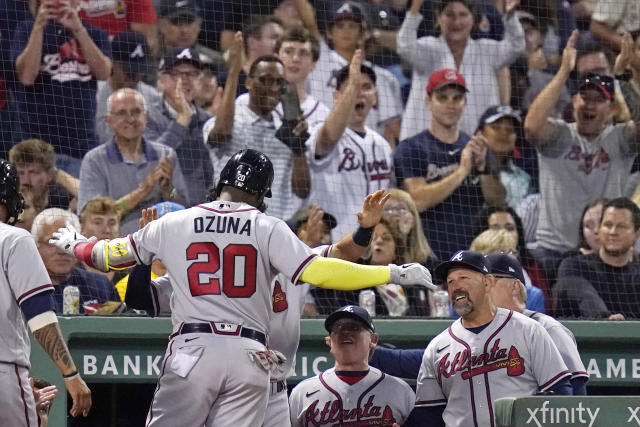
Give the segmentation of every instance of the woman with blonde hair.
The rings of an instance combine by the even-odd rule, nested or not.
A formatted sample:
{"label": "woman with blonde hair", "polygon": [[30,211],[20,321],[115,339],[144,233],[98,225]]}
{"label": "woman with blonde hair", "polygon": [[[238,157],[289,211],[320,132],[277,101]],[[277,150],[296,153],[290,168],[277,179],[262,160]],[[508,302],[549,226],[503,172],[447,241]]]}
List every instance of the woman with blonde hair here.
{"label": "woman with blonde hair", "polygon": [[384,209],[384,217],[397,221],[400,232],[406,237],[406,244],[403,255],[399,261],[405,262],[420,262],[430,268],[435,266],[437,260],[425,236],[417,208],[410,194],[405,191],[398,189],[391,189],[387,192],[392,196],[386,203]]}

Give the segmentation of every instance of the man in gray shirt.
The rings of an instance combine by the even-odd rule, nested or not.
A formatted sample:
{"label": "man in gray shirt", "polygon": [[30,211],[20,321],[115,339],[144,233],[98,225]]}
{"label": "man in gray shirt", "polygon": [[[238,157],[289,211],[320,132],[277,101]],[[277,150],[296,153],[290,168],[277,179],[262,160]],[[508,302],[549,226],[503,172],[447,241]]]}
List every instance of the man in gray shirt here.
{"label": "man in gray shirt", "polygon": [[554,77],[533,102],[524,123],[526,137],[538,150],[541,202],[539,222],[536,232],[536,240],[530,252],[542,265],[551,283],[555,277],[555,271],[561,259],[562,254],[576,247],[578,242],[578,227],[581,211],[590,201],[603,197],[612,198],[622,196],[630,174],[630,170],[639,146],[638,118],[621,124],[612,125],[612,119],[618,108],[614,98],[614,79],[608,76],[596,74],[586,74],[578,83],[578,92],[573,97],[574,117],[576,122],[571,124],[550,118],[549,114],[557,101],[562,87],[575,66],[576,52],[574,46],[578,33],[574,31],[563,53],[561,66]]}
{"label": "man in gray shirt", "polygon": [[165,145],[145,140],[142,136],[147,123],[148,116],[142,95],[133,89],[125,88],[114,93],[109,99],[106,120],[115,135],[112,140],[89,151],[85,156],[81,164],[78,210],[82,211],[87,202],[99,196],[108,196],[117,201],[121,211],[121,234],[128,234],[137,230],[141,209],[162,201],[173,201],[185,205],[186,186],[174,149]]}

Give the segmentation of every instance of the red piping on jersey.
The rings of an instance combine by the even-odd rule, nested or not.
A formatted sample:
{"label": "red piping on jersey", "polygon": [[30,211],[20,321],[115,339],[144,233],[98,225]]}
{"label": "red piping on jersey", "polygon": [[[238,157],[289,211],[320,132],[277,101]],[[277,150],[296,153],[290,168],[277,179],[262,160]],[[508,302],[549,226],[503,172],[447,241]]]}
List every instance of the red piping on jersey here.
{"label": "red piping on jersey", "polygon": [[203,205],[197,205],[197,207],[210,211],[221,214],[225,214],[243,212],[258,210],[255,208],[247,208],[230,211],[222,211],[207,207]]}
{"label": "red piping on jersey", "polygon": [[[488,406],[490,418],[491,426],[495,425],[494,419],[493,408],[489,384],[488,372],[484,373],[485,388],[488,401]],[[511,319],[513,315],[513,311],[511,309],[505,321],[494,332],[485,342],[484,351],[485,355],[487,352],[489,343],[501,330]],[[486,367],[486,359],[484,364]]]}
{"label": "red piping on jersey", "polygon": [[[470,378],[469,382],[472,411],[474,426],[478,427],[477,418],[476,414],[474,393],[473,386],[473,380]],[[448,329],[450,335],[454,340],[463,345],[468,352],[470,358],[471,356],[471,351],[470,347],[466,342],[459,338],[454,335],[452,328],[453,325],[450,325]],[[469,373],[471,370],[471,363],[469,363],[467,370]],[[440,383],[440,376],[438,379]],[[460,322],[462,327],[461,320]]]}
{"label": "red piping on jersey", "polygon": [[[359,409],[361,405],[361,402],[365,395],[371,391],[374,388],[384,379],[385,375],[382,371],[381,373],[381,377],[377,380],[368,388],[360,395],[357,401],[357,409]],[[360,415],[363,414],[359,411],[357,411],[357,420],[360,421]]]}
{"label": "red piping on jersey", "polygon": [[337,398],[339,404],[340,412],[340,416],[339,425],[342,426],[343,424],[343,420],[342,418],[344,413],[344,409],[342,399],[339,393],[338,393],[334,390],[325,382],[323,378],[323,373],[325,372],[323,372],[318,375],[319,380],[323,386]]}
{"label": "red piping on jersey", "polygon": [[[148,427],[151,422],[153,419],[153,402],[155,399],[155,397],[159,390],[160,386],[160,381],[164,373],[167,361],[171,357],[172,353],[172,347],[174,342],[172,341],[169,345],[169,353],[165,359],[163,363],[162,369],[160,375],[158,379],[158,384],[153,396],[149,411],[149,420],[146,425],[146,427]],[[182,328],[182,323],[181,326]]]}
{"label": "red piping on jersey", "polygon": [[585,377],[589,378],[589,374],[587,372],[583,371],[581,371],[571,372],[572,378],[579,377]]}
{"label": "red piping on jersey", "polygon": [[309,263],[314,257],[318,256],[315,254],[313,254],[303,261],[295,272],[292,278],[292,284],[296,284],[297,283],[299,274],[300,274],[308,262]]}
{"label": "red piping on jersey", "polygon": [[25,299],[31,296],[33,296],[33,294],[38,293],[43,290],[46,290],[46,288],[50,288],[52,290],[54,289],[52,285],[53,284],[46,284],[30,290],[24,293],[18,297],[16,301],[20,305],[23,301]]}
{"label": "red piping on jersey", "polygon": [[541,391],[545,391],[545,389],[549,387],[553,384],[558,381],[563,377],[570,374],[571,373],[567,370],[561,372],[555,376],[550,380],[541,386],[540,387]]}
{"label": "red piping on jersey", "polygon": [[18,369],[18,365],[14,363],[14,366],[16,375],[18,382],[18,386],[20,390],[21,395],[21,399],[23,403],[24,407],[25,416],[26,422],[27,427],[30,427],[30,422],[29,418],[28,407],[25,398],[24,391],[20,377]]}
{"label": "red piping on jersey", "polygon": [[170,340],[174,338],[175,336],[180,335],[182,328],[184,324],[184,322],[181,322],[179,327],[176,332],[170,335],[169,338]]}
{"label": "red piping on jersey", "polygon": [[137,259],[140,261],[142,261],[138,253],[137,246],[131,234],[129,234],[128,237],[133,249]]}

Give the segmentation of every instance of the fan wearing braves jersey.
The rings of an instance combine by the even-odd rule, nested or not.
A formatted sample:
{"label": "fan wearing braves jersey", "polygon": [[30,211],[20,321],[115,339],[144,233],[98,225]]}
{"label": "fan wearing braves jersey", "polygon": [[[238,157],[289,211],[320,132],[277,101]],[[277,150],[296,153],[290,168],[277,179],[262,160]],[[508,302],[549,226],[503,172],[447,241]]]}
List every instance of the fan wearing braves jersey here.
{"label": "fan wearing braves jersey", "polygon": [[572,332],[554,318],[545,314],[526,309],[527,292],[524,283],[524,275],[522,266],[517,259],[504,253],[492,253],[485,255],[485,259],[489,266],[491,274],[496,278],[494,286],[490,288],[489,293],[494,303],[498,306],[521,313],[540,323],[549,334],[560,353],[564,362],[571,373],[571,383],[574,395],[586,395],[585,389],[589,376],[580,357],[575,338]]}
{"label": "fan wearing braves jersey", "polygon": [[34,240],[27,231],[13,226],[19,218],[24,208],[24,201],[19,191],[18,175],[15,167],[4,159],[0,159],[0,325],[0,340],[3,344],[0,348],[0,426],[25,427],[38,425],[34,396],[29,382],[30,354],[30,343],[27,326],[63,375],[65,384],[74,402],[70,412],[72,416],[88,415],[91,405],[91,392],[79,375],[60,331],[56,315],[52,310],[50,296],[53,291],[50,279],[37,251]]}
{"label": "fan wearing braves jersey", "polygon": [[313,184],[308,200],[319,205],[338,219],[338,225],[333,231],[332,235],[335,240],[357,226],[353,213],[359,209],[360,201],[369,193],[385,188],[389,188],[392,163],[392,149],[387,140],[365,125],[365,121],[376,100],[376,76],[372,69],[362,64],[362,51],[357,50],[350,65],[341,69],[337,75],[336,103],[324,124],[315,128],[307,142],[308,150],[308,160]]}
{"label": "fan wearing braves jersey", "polygon": [[369,354],[376,344],[379,338],[368,312],[361,307],[349,305],[341,308],[328,316],[325,322],[325,328],[330,334],[324,339],[336,361],[334,367],[300,383],[293,389],[290,398],[291,423],[294,427],[303,426],[390,426],[394,423],[403,423],[411,411],[416,396],[408,384],[397,378],[387,375],[368,365]]}
{"label": "fan wearing braves jersey", "polygon": [[557,394],[571,395],[570,373],[553,341],[541,324],[519,313],[495,306],[488,291],[496,284],[482,254],[474,251],[458,251],[450,260],[439,265],[436,269],[436,275],[446,283],[454,309],[461,317],[431,341],[425,350],[417,381],[416,402],[415,407],[404,426],[496,427],[493,402],[501,397],[519,397],[552,390]]}
{"label": "fan wearing braves jersey", "polygon": [[380,267],[362,266],[335,259],[318,257],[294,235],[282,220],[262,214],[266,207],[263,198],[271,196],[270,187],[273,181],[273,164],[264,154],[248,148],[233,155],[221,172],[216,192],[216,201],[168,214],[130,235],[108,241],[91,242],[71,227],[61,228],[50,242],[100,270],[124,268],[138,264],[148,265],[157,257],[165,264],[173,291],[171,305],[173,329],[147,420],[147,426],[256,426],[262,424],[267,403],[270,373],[276,372],[280,358],[265,348],[272,308],[272,282],[278,271],[294,284],[300,281],[323,287],[353,290],[389,282],[427,286],[432,284],[428,270],[416,264]]}
{"label": "fan wearing braves jersey", "polygon": [[[327,30],[328,45],[323,39],[320,33],[313,8],[308,0],[295,0],[294,3],[304,26],[320,40],[320,54],[316,66],[309,78],[309,93],[331,108],[334,106],[335,100],[334,92],[338,87],[336,75],[340,69],[349,65],[356,51],[364,46],[369,32],[365,16],[360,6],[356,2],[348,1],[337,4],[337,8],[332,11],[331,21]],[[371,128],[378,132],[395,145],[399,136],[401,118],[403,111],[402,99],[399,81],[387,70],[368,61],[365,64],[372,69],[376,77],[374,83],[378,96],[373,109],[367,117],[366,124]]]}

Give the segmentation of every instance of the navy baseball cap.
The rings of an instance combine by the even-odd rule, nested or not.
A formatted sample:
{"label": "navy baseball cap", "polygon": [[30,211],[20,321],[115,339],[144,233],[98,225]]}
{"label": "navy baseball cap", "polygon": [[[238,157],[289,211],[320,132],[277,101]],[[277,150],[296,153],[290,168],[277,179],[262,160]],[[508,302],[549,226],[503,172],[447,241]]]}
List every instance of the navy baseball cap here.
{"label": "navy baseball cap", "polygon": [[165,70],[173,68],[176,65],[183,62],[190,63],[199,69],[203,69],[203,64],[198,53],[194,50],[190,48],[176,48],[167,52],[162,59],[159,64],[159,70]]}
{"label": "navy baseball cap", "polygon": [[162,0],[159,7],[159,13],[160,17],[168,19],[174,19],[180,17],[184,17],[190,19],[194,19],[199,17],[201,12],[196,0]]}
{"label": "navy baseball cap", "polygon": [[435,270],[435,274],[441,281],[446,282],[447,276],[450,270],[456,268],[464,268],[473,270],[483,274],[490,274],[489,270],[486,263],[483,254],[477,251],[464,250],[466,251],[459,251],[454,254],[449,261],[446,261],[438,265]]}
{"label": "navy baseball cap", "polygon": [[525,282],[523,268],[517,259],[505,253],[490,253],[484,256],[489,268],[490,273],[498,277],[507,277],[517,279],[524,284]]}
{"label": "navy baseball cap", "polygon": [[508,117],[513,119],[519,123],[522,121],[519,111],[514,109],[509,106],[491,106],[483,113],[479,120],[478,128],[481,129],[487,124],[491,124],[504,117]]}
{"label": "navy baseball cap", "polygon": [[586,73],[580,78],[578,88],[579,92],[587,88],[595,88],[601,91],[601,92],[607,100],[613,99],[615,91],[614,82],[614,78],[609,76],[598,74],[590,73]]}
{"label": "navy baseball cap", "polygon": [[149,49],[144,35],[136,31],[129,30],[118,33],[111,42],[112,58],[127,74],[139,74],[148,72],[149,62]]}
{"label": "navy baseball cap", "polygon": [[332,23],[343,20],[349,20],[354,21],[359,23],[363,23],[364,17],[362,10],[359,5],[349,2],[345,2],[340,5],[333,13],[331,20]]}
{"label": "navy baseball cap", "polygon": [[350,318],[360,322],[371,332],[375,332],[375,328],[371,318],[367,310],[359,306],[353,305],[347,305],[337,310],[328,316],[325,321],[325,329],[330,333],[334,323],[338,320],[344,318]]}

